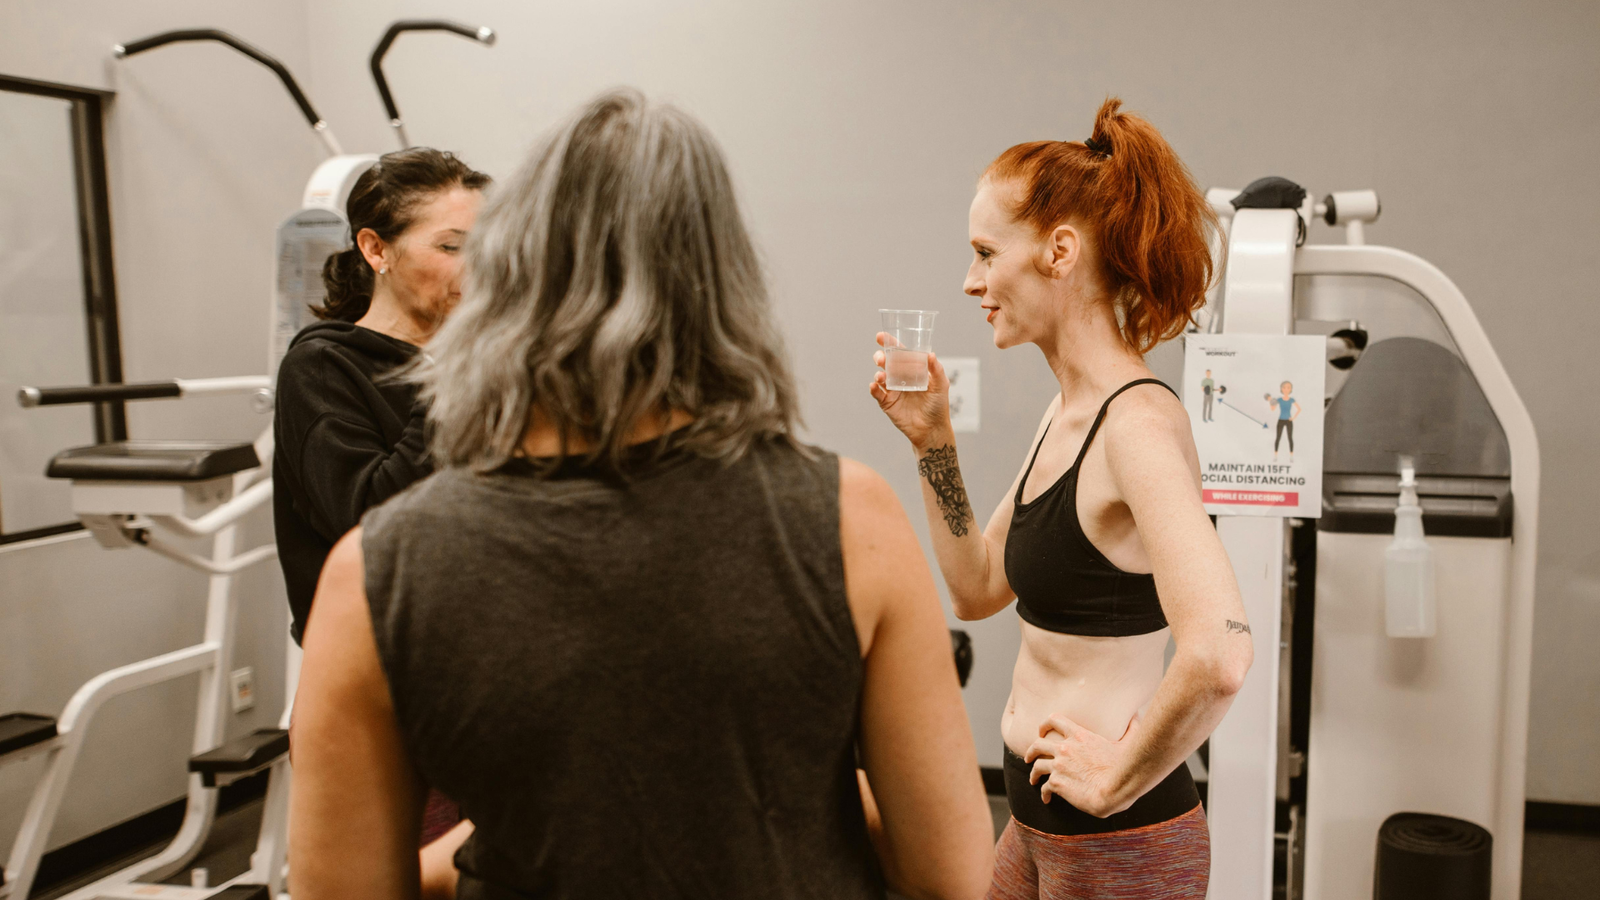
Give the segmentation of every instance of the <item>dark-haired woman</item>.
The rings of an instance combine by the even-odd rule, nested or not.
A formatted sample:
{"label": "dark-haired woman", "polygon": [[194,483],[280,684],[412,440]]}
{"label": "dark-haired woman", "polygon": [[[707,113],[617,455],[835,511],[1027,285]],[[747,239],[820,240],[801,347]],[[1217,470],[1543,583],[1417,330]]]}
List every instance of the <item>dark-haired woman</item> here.
{"label": "dark-haired woman", "polygon": [[[410,360],[460,299],[462,245],[473,225],[488,178],[447,153],[422,147],[385,155],[357,179],[346,206],[355,246],[329,258],[323,271],[327,301],[313,311],[321,320],[296,335],[279,368],[275,412],[274,497],[277,546],[292,613],[291,635],[301,642],[318,579],[332,546],[368,511],[430,473],[424,438],[425,409],[417,402],[415,387],[382,377]],[[438,794],[431,796],[422,834],[425,845],[454,827],[460,818],[453,805]],[[454,885],[445,847],[429,854],[441,858],[427,868],[449,885]]]}
{"label": "dark-haired woman", "polygon": [[[1011,820],[1001,839],[990,898],[1204,898],[1210,869],[1207,825],[1185,762],[1225,714],[1253,658],[1249,630],[1229,560],[1202,506],[1198,463],[1186,412],[1169,388],[1152,377],[1142,353],[1180,333],[1201,304],[1212,273],[1207,239],[1216,222],[1180,160],[1153,126],[1106,101],[1088,142],[1035,142],[1013,146],[988,166],[971,207],[969,225],[974,256],[963,290],[979,299],[1000,349],[1033,343],[1060,382],[1010,493],[980,532],[963,488],[948,411],[948,380],[935,358],[927,393],[890,392],[880,371],[871,386],[873,397],[915,448],[934,545],[958,617],[969,620],[995,615],[1017,598],[1022,638],[1010,700],[1001,722]],[[1177,653],[1162,672],[1169,636]]]}
{"label": "dark-haired woman", "polygon": [[426,410],[417,403],[415,387],[381,378],[411,359],[461,297],[461,247],[473,224],[488,178],[447,153],[424,147],[388,154],[358,178],[346,206],[354,246],[329,258],[324,268],[326,304],[312,310],[321,320],[296,335],[279,368],[275,416],[275,529],[292,614],[291,633],[297,643],[301,640],[320,572],[333,543],[357,524],[364,513],[430,473],[423,433]]}

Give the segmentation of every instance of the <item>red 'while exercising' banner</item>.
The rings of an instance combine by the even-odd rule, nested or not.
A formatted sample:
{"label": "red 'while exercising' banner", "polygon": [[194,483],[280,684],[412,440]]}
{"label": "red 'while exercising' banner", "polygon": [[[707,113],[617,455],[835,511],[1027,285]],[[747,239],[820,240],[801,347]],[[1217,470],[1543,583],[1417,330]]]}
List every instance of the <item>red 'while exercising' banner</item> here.
{"label": "red 'while exercising' banner", "polygon": [[1203,502],[1209,504],[1226,504],[1294,507],[1298,505],[1298,492],[1277,492],[1204,489],[1203,494]]}

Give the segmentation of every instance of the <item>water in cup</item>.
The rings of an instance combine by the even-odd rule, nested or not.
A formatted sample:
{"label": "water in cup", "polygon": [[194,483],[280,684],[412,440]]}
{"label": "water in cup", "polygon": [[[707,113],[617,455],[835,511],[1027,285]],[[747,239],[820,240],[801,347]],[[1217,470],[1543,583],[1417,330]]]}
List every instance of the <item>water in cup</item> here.
{"label": "water in cup", "polygon": [[888,390],[904,391],[927,391],[929,384],[928,352],[891,348],[886,348],[885,355],[886,386]]}
{"label": "water in cup", "polygon": [[936,311],[881,309],[883,330],[887,336],[884,342],[886,389],[896,391],[927,391],[929,386],[929,355],[932,350],[931,341]]}

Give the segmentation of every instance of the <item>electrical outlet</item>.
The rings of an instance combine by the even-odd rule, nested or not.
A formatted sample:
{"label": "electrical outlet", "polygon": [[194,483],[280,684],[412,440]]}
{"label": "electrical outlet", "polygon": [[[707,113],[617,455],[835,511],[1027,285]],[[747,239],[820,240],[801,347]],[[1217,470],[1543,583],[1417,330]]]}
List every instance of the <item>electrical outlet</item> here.
{"label": "electrical outlet", "polygon": [[240,713],[252,709],[255,703],[253,667],[245,667],[232,671],[231,676],[231,697],[232,709],[234,713]]}
{"label": "electrical outlet", "polygon": [[975,358],[953,358],[941,358],[950,386],[950,410],[953,431],[972,433],[979,431],[979,360]]}

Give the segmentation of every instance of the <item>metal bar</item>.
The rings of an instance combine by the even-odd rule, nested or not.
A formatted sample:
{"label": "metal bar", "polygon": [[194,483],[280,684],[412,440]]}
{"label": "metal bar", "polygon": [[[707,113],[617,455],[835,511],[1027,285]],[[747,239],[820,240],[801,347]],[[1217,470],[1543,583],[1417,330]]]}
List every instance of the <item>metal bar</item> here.
{"label": "metal bar", "polygon": [[27,78],[12,75],[0,74],[0,90],[50,97],[67,100],[74,100],[95,98],[108,99],[114,96],[114,92],[102,89]]}
{"label": "metal bar", "polygon": [[44,775],[35,788],[7,865],[7,886],[15,897],[27,897],[84,739],[87,723],[102,704],[113,696],[215,667],[220,647],[213,642],[205,642],[102,673],[80,687],[69,701],[57,724],[59,745],[50,755]]}
{"label": "metal bar", "polygon": [[133,383],[114,383],[53,387],[22,387],[18,393],[18,403],[24,407],[104,402],[110,400],[169,399],[201,394],[246,393],[272,389],[272,381],[265,376],[236,376],[202,379],[173,379],[164,381]]}
{"label": "metal bar", "polygon": [[[1271,900],[1278,765],[1279,659],[1288,525],[1282,517],[1218,516],[1217,529],[1233,567],[1252,632],[1255,661],[1229,711],[1210,738],[1207,818],[1211,829],[1211,896],[1242,900]],[[1241,209],[1232,216],[1221,313],[1223,333],[1288,334],[1292,327],[1292,298],[1295,245],[1299,227],[1298,212],[1287,209]]]}
{"label": "metal bar", "polygon": [[1207,819],[1211,830],[1211,896],[1244,900],[1270,900],[1272,895],[1273,843],[1277,792],[1278,692],[1283,566],[1286,523],[1281,517],[1218,516],[1217,531],[1232,564],[1253,634],[1255,661],[1229,711],[1210,737]]}
{"label": "metal bar", "polygon": [[399,35],[408,31],[446,31],[479,41],[487,46],[493,46],[497,37],[493,29],[486,27],[475,27],[452,21],[451,20],[397,20],[390,25],[374,49],[369,60],[369,67],[386,113],[403,149],[408,149],[411,145],[405,131],[401,116],[382,68],[383,59]]}
{"label": "metal bar", "polygon": [[64,735],[75,733],[78,720],[92,715],[103,702],[113,696],[199,671],[214,663],[217,646],[209,642],[204,642],[104,672],[84,684],[69,701],[58,721],[58,732]]}
{"label": "metal bar", "polygon": [[255,508],[271,498],[273,490],[273,482],[269,479],[253,485],[237,496],[197,519],[175,516],[150,515],[150,521],[183,537],[196,537],[209,535],[236,522]]}
{"label": "metal bar", "polygon": [[[83,277],[91,380],[97,384],[123,382],[111,222],[103,131],[103,99],[98,95],[73,100],[71,117],[82,273]],[[124,440],[127,434],[125,406],[120,399],[95,404],[95,439],[100,442]]]}
{"label": "metal bar", "polygon": [[26,408],[44,406],[92,403],[114,400],[126,400],[176,398],[182,396],[182,389],[177,381],[163,381],[126,384],[101,384],[78,386],[50,387],[22,387],[18,392],[18,404]]}
{"label": "metal bar", "polygon": [[[200,753],[220,745],[226,735],[227,673],[231,670],[235,642],[237,609],[232,592],[233,576],[227,572],[218,572],[210,577],[204,635],[206,645],[215,648],[214,663],[202,671],[197,700],[198,711],[191,748],[192,753]],[[162,852],[72,893],[65,900],[90,900],[99,896],[107,889],[143,878],[162,880],[178,872],[198,855],[215,818],[217,791],[206,789],[200,774],[191,774],[184,820],[178,833]],[[219,531],[213,540],[211,566],[215,570],[225,570],[236,558],[234,551],[237,528],[231,524]]]}
{"label": "metal bar", "polygon": [[203,394],[226,393],[248,393],[273,387],[272,380],[265,376],[253,375],[199,379],[175,379],[184,396]]}
{"label": "metal bar", "polygon": [[258,48],[227,32],[216,29],[183,29],[161,33],[127,43],[114,45],[113,50],[115,57],[120,59],[173,43],[199,41],[211,41],[226,45],[271,70],[280,80],[312,128],[324,142],[332,155],[339,155],[338,144],[327,130],[327,124],[314,108],[288,69],[278,60]]}
{"label": "metal bar", "polygon": [[230,575],[263,561],[276,557],[277,549],[275,544],[263,545],[219,563],[180,550],[156,538],[147,537],[142,544],[151,551],[180,563],[214,575]]}
{"label": "metal bar", "polygon": [[222,886],[228,887],[238,884],[267,884],[271,898],[277,898],[283,890],[287,845],[287,829],[292,771],[286,755],[273,762],[270,771],[267,791],[262,810],[256,848],[251,857],[251,868]]}

